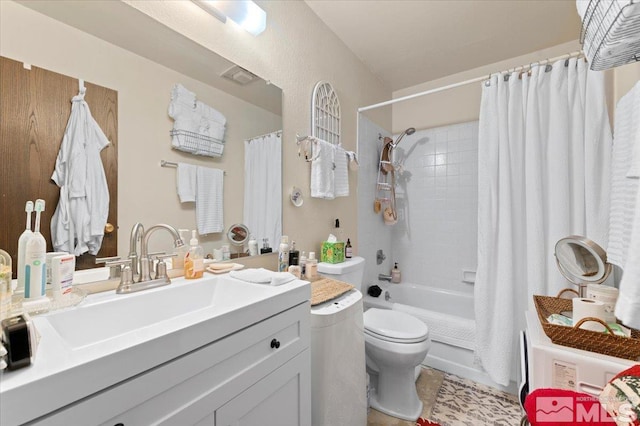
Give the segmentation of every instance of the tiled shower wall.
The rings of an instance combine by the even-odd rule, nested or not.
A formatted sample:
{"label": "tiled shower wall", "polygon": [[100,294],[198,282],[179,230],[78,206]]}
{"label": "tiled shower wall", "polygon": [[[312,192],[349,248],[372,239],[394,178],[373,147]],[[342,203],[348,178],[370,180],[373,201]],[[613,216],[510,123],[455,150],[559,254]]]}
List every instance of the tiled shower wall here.
{"label": "tiled shower wall", "polygon": [[[391,263],[391,244],[392,228],[384,225],[380,214],[375,214],[373,210],[375,195],[375,184],[377,177],[377,170],[382,143],[379,139],[379,135],[392,136],[388,132],[366,118],[360,115],[358,127],[358,159],[359,163],[358,180],[358,255],[365,258],[366,262],[363,283],[363,292],[370,285],[378,283],[377,276],[379,272],[388,274]],[[376,252],[380,248],[386,256],[386,260],[380,265],[376,265]]]}
{"label": "tiled shower wall", "polygon": [[[397,147],[395,161],[402,164],[401,171],[398,176],[397,195],[398,223],[392,226],[383,225],[381,216],[373,214],[372,208],[380,143],[376,144],[379,130],[374,130],[374,124],[362,125],[365,119],[361,119],[359,144],[360,170],[358,187],[359,193],[359,228],[360,252],[367,260],[366,283],[377,282],[377,272],[388,273],[394,262],[398,262],[402,275],[402,281],[466,292],[473,292],[472,284],[463,283],[463,270],[475,271],[477,251],[477,155],[478,121],[418,131],[410,136],[406,136]],[[386,241],[390,239],[390,250],[387,254],[387,262],[371,272],[371,263],[375,264],[375,248],[368,245],[377,243],[382,246]],[[373,257],[369,257],[369,251],[373,251]]]}

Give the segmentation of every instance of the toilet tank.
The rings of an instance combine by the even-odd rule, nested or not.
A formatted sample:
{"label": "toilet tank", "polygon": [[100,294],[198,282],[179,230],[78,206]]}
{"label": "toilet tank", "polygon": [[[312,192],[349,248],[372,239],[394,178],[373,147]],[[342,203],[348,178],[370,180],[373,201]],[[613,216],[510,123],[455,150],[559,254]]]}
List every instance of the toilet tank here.
{"label": "toilet tank", "polygon": [[318,273],[323,276],[348,283],[353,285],[356,289],[361,290],[361,287],[364,273],[365,259],[361,257],[356,256],[341,263],[333,264],[322,262],[318,262]]}

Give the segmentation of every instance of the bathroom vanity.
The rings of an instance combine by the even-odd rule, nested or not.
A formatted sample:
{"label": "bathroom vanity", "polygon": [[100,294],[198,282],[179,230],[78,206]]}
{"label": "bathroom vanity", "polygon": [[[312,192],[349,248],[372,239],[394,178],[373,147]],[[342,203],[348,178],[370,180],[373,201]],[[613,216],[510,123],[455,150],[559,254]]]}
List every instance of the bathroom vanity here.
{"label": "bathroom vanity", "polygon": [[0,424],[6,426],[26,423],[41,425],[244,425],[311,425],[310,375],[309,282],[297,280],[277,287],[247,283],[225,276],[207,276],[195,282],[177,278],[168,286],[126,295],[117,295],[112,292],[91,295],[78,307],[33,317],[41,338],[34,365],[23,369],[1,373],[0,378]]}

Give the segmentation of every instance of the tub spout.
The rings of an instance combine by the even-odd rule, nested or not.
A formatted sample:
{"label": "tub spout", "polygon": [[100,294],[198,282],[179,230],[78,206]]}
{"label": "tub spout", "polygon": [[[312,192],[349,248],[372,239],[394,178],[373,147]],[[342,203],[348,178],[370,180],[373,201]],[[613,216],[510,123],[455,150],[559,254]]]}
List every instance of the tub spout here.
{"label": "tub spout", "polygon": [[378,277],[379,281],[386,281],[391,282],[391,275],[381,274],[379,274]]}

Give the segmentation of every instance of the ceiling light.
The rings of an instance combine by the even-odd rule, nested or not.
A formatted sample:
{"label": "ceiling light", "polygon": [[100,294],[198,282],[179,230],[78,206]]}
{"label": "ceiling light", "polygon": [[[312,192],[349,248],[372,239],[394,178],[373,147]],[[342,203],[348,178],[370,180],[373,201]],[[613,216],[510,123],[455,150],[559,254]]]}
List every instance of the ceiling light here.
{"label": "ceiling light", "polygon": [[209,13],[217,18],[224,24],[228,18],[256,37],[266,29],[266,12],[251,0],[191,0],[196,4]]}

